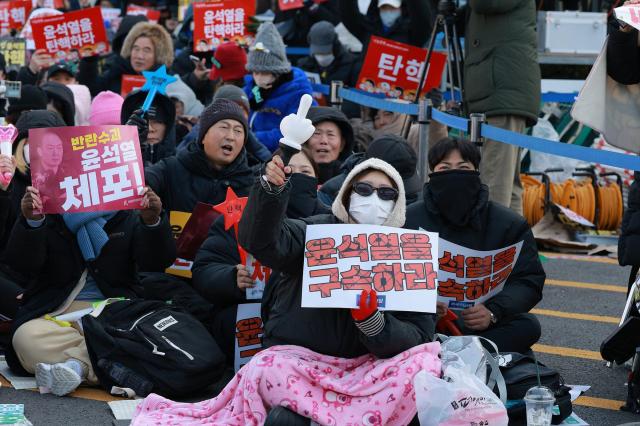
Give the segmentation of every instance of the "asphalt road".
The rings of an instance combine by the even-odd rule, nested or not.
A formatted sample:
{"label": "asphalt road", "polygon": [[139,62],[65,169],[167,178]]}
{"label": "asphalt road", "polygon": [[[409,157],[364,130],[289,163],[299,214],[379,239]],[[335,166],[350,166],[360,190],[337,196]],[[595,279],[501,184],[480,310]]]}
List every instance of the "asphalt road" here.
{"label": "asphalt road", "polygon": [[[548,365],[560,371],[566,383],[592,386],[590,390],[574,404],[574,411],[591,425],[604,426],[616,425],[640,421],[640,416],[617,410],[625,399],[627,370],[622,366],[607,368],[599,357],[599,347],[602,340],[616,328],[615,319],[620,315],[624,306],[626,285],[629,271],[605,260],[597,262],[592,259],[559,259],[549,257],[544,264],[548,277],[543,300],[536,309],[543,328],[543,333],[539,346],[535,348],[539,359]],[[0,403],[24,403],[27,416],[34,425],[61,426],[89,426],[112,425],[114,421],[106,402],[80,398],[59,398],[30,391],[16,391],[3,386],[0,390]],[[606,285],[586,288],[584,283]]]}

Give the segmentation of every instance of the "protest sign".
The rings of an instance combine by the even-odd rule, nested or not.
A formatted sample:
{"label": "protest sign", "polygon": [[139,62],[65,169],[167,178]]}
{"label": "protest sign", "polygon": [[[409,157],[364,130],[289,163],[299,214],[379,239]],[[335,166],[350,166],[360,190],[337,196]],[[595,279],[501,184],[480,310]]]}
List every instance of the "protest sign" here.
{"label": "protest sign", "polygon": [[304,7],[304,0],[278,0],[278,6],[281,11],[285,11],[289,10],[298,9]]}
{"label": "protest sign", "polygon": [[36,19],[45,17],[49,16],[53,16],[62,15],[63,13],[55,9],[49,8],[39,8],[33,10],[29,16],[25,25],[20,33],[20,37],[25,39],[27,43],[27,49],[34,50],[35,46],[31,22]]}
{"label": "protest sign", "polygon": [[184,225],[180,234],[176,242],[176,248],[178,257],[185,259],[193,260],[198,250],[207,237],[210,228],[213,223],[221,214],[214,210],[214,206],[206,203],[198,202],[190,216]]}
{"label": "protest sign", "polygon": [[302,307],[325,308],[356,308],[362,290],[377,290],[379,310],[430,312],[434,313],[436,308],[437,260],[433,254],[438,253],[438,235],[434,233],[371,225],[311,225],[307,225],[303,274]]}
{"label": "protest sign", "polygon": [[0,2],[0,36],[4,36],[9,34],[11,29],[21,30],[26,23],[27,18],[31,12],[32,8],[32,4],[30,0],[13,0],[11,1],[4,1]]}
{"label": "protest sign", "polygon": [[99,6],[70,12],[60,15],[38,18],[31,21],[32,30],[36,49],[44,49],[57,60],[72,60],[107,53],[110,48],[101,12]]}
{"label": "protest sign", "polygon": [[[413,101],[417,90],[427,54],[427,50],[372,35],[367,51],[365,59],[358,78],[358,88],[364,91],[372,93],[381,93],[388,97]],[[422,95],[439,86],[446,61],[446,54],[439,52],[433,52],[427,74],[426,82],[423,88]]]}
{"label": "protest sign", "polygon": [[130,93],[135,90],[141,89],[144,85],[146,81],[145,77],[141,75],[137,75],[123,74],[121,80],[121,96],[124,98]]}
{"label": "protest sign", "polygon": [[438,301],[446,303],[450,309],[465,309],[473,306],[477,303],[482,303],[500,292],[503,288],[519,257],[523,242],[497,250],[487,251],[474,250],[440,239],[439,242]]}
{"label": "protest sign", "polygon": [[140,6],[132,4],[127,6],[126,13],[128,15],[138,15],[145,16],[150,22],[154,23],[158,23],[161,15],[160,11]]}
{"label": "protest sign", "polygon": [[255,15],[256,5],[255,0],[222,0],[218,1],[193,4],[193,14],[194,26],[193,39],[195,52],[205,52],[213,50],[221,43],[225,41],[234,41],[240,44],[250,44],[253,38],[246,28],[250,17]]}
{"label": "protest sign", "polygon": [[636,29],[640,30],[640,4],[629,4],[614,9],[614,13],[616,18],[621,21],[627,24],[632,26]]}
{"label": "protest sign", "polygon": [[7,68],[17,70],[21,67],[26,65],[26,42],[24,39],[12,38],[4,38],[0,40],[0,53],[2,53],[5,58]]}
{"label": "protest sign", "polygon": [[262,343],[261,339],[263,332],[263,323],[261,319],[261,303],[249,303],[247,304],[241,304],[237,305],[235,351],[234,368],[236,372],[243,366],[250,361],[251,358],[262,349]]}
{"label": "protest sign", "polygon": [[246,298],[249,300],[258,300],[262,298],[266,284],[271,276],[272,270],[269,268],[263,265],[249,253],[240,247],[240,250],[242,263],[247,267],[251,278],[254,281],[255,287],[246,289]]}
{"label": "protest sign", "polygon": [[29,130],[29,138],[32,184],[39,190],[43,205],[43,213],[49,214],[100,211],[110,211],[140,208],[142,199],[140,193],[145,185],[137,128],[132,126],[105,125],[107,126],[82,126],[33,129]]}
{"label": "protest sign", "polygon": [[[175,241],[178,241],[185,227],[191,216],[191,212],[174,211],[170,211],[169,217],[172,233]],[[191,278],[192,274],[191,270],[193,265],[193,261],[178,257],[171,266],[166,269],[165,272],[172,275],[187,278]]]}

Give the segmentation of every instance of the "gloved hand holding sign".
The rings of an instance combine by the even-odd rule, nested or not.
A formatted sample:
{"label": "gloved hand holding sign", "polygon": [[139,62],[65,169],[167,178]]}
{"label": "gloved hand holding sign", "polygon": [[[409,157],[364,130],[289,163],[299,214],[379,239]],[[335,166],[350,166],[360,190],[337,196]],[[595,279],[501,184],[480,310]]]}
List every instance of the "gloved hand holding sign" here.
{"label": "gloved hand holding sign", "polygon": [[370,337],[372,337],[378,334],[384,329],[385,323],[385,319],[383,313],[378,310],[378,300],[376,291],[372,289],[371,291],[363,290],[359,299],[359,308],[355,309],[351,309],[351,314],[361,332]]}

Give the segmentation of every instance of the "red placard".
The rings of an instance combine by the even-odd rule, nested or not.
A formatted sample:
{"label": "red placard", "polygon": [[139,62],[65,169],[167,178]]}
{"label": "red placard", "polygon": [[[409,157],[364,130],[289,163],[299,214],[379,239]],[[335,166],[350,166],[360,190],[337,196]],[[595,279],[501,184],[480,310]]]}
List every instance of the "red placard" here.
{"label": "red placard", "polygon": [[29,0],[15,0],[13,1],[4,1],[0,2],[0,36],[5,36],[9,34],[11,29],[20,30],[25,24],[28,16],[32,9],[32,2]]}
{"label": "red placard", "polygon": [[304,7],[304,0],[278,0],[278,5],[280,10],[283,11],[298,9]]}
{"label": "red placard", "polygon": [[[413,101],[419,82],[427,52],[428,50],[409,45],[378,37],[372,35],[367,51],[364,63],[358,78],[358,88],[371,93],[382,93],[389,97]],[[431,58],[431,63],[428,70],[427,80],[422,92],[423,95],[435,87],[439,86],[446,61],[446,54],[439,52],[434,52]]]}
{"label": "red placard", "polygon": [[139,89],[145,84],[146,80],[144,76],[140,75],[130,75],[126,74],[122,75],[121,84],[121,96],[125,97],[134,90]]}
{"label": "red placard", "polygon": [[234,41],[240,44],[250,44],[253,39],[252,35],[246,28],[250,17],[255,15],[256,5],[254,0],[220,0],[206,3],[193,3],[194,29],[193,37],[194,45],[194,51],[199,52],[211,51],[224,41]]}
{"label": "red placard", "polygon": [[59,15],[33,19],[31,25],[36,49],[44,49],[58,60],[74,60],[80,57],[87,57],[107,53],[110,48],[105,29],[101,11],[99,7],[93,7]]}
{"label": "red placard", "polygon": [[160,11],[132,4],[127,6],[126,13],[128,15],[142,15],[146,16],[149,21],[154,23],[158,23],[160,16]]}
{"label": "red placard", "polygon": [[139,194],[145,184],[137,128],[132,126],[105,125],[107,126],[83,126],[33,129],[29,131],[29,140],[31,160],[32,184],[39,190],[43,204],[43,212],[48,214],[133,209],[140,208],[143,198]]}

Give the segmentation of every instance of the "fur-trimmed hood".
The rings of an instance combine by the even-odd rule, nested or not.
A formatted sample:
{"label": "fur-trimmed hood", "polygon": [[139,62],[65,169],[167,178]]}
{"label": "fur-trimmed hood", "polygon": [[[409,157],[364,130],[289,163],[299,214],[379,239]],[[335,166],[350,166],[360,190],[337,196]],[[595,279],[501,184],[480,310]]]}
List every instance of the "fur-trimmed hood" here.
{"label": "fur-trimmed hood", "polygon": [[346,193],[351,191],[352,184],[353,180],[357,175],[366,170],[378,170],[386,174],[396,185],[399,192],[398,198],[392,211],[386,221],[382,224],[383,226],[400,227],[404,225],[406,217],[406,197],[402,178],[393,166],[379,159],[371,158],[355,166],[347,176],[336,198],[332,205],[332,212],[337,219],[344,223],[349,223],[349,214],[343,202],[343,199]]}
{"label": "fur-trimmed hood", "polygon": [[131,51],[135,40],[142,36],[145,36],[151,39],[155,48],[156,64],[161,65],[163,64],[170,68],[174,59],[174,52],[173,43],[170,34],[160,25],[148,22],[139,22],[133,26],[124,41],[120,54],[124,58],[129,59],[131,55]]}

